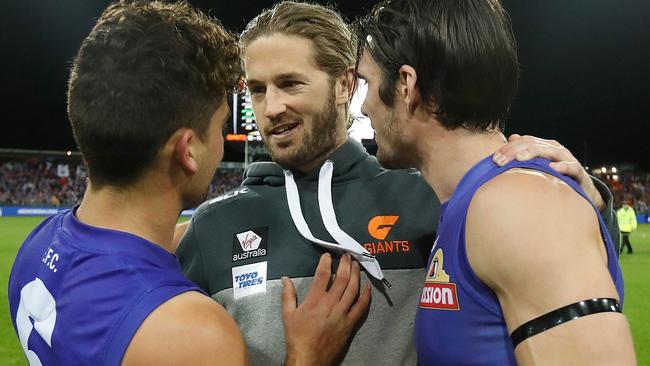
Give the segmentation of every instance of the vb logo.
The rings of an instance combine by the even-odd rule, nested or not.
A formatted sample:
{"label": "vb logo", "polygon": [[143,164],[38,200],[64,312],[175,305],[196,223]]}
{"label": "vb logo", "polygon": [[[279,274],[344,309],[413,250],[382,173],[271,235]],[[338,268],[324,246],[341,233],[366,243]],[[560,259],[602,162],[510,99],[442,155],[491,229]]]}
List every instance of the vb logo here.
{"label": "vb logo", "polygon": [[398,220],[400,216],[375,216],[369,221],[368,226],[368,231],[370,235],[376,239],[380,240],[384,240],[388,235],[395,224]]}

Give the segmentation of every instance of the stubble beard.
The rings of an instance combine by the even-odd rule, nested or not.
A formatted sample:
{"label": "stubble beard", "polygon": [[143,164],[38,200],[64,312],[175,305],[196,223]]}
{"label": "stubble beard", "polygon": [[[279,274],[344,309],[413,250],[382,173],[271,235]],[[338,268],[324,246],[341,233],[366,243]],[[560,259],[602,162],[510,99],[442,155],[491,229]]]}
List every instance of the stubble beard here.
{"label": "stubble beard", "polygon": [[404,137],[399,128],[396,118],[392,109],[389,110],[382,123],[385,128],[385,133],[382,141],[378,141],[377,159],[384,168],[393,169],[420,168],[420,161],[415,146],[404,141]]}
{"label": "stubble beard", "polygon": [[301,126],[304,130],[301,140],[290,142],[290,146],[284,147],[267,144],[272,160],[285,167],[292,168],[297,168],[308,164],[320,158],[334,150],[337,143],[338,127],[338,112],[335,101],[334,89],[332,88],[328,97],[321,110],[315,114],[309,126],[302,123]]}

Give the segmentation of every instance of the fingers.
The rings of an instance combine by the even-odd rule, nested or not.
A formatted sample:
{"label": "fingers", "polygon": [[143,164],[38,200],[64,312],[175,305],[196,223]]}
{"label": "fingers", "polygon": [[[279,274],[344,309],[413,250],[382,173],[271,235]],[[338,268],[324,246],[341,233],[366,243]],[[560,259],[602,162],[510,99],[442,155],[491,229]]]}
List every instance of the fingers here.
{"label": "fingers", "polygon": [[570,151],[554,140],[547,140],[531,136],[522,136],[514,134],[509,137],[509,143],[501,147],[493,156],[493,161],[499,165],[502,166],[515,159],[521,161],[528,160],[537,157],[539,157],[558,162],[565,161],[577,161]]}
{"label": "fingers", "polygon": [[331,264],[332,262],[330,253],[326,253],[321,256],[318,265],[314,275],[314,280],[305,298],[305,303],[312,299],[318,299],[321,295],[327,291],[327,287],[329,283],[331,276]]}
{"label": "fingers", "polygon": [[577,162],[553,162],[549,164],[549,168],[550,167],[560,173],[571,177],[579,183],[586,177],[585,171],[580,163],[576,161]]}
{"label": "fingers", "polygon": [[355,301],[359,293],[360,271],[360,267],[358,262],[353,262],[351,267],[350,278],[347,284],[345,291],[342,295],[339,302],[335,307],[334,311],[341,313],[347,312]]}
{"label": "fingers", "polygon": [[[331,304],[338,302],[346,289],[350,281],[351,263],[352,262],[350,254],[346,253],[347,254],[342,255],[340,259],[336,275],[336,278],[329,291],[330,301]],[[358,282],[358,276],[357,279]]]}
{"label": "fingers", "polygon": [[296,291],[295,287],[292,282],[288,277],[282,277],[282,283],[283,287],[282,292],[282,307],[283,319],[287,319],[287,318],[297,307],[297,302]]}
{"label": "fingers", "polygon": [[511,141],[514,141],[522,137],[521,135],[517,134],[513,134],[509,136],[508,139],[509,143]]}
{"label": "fingers", "polygon": [[347,320],[349,325],[351,326],[357,323],[361,318],[368,310],[370,304],[371,298],[371,287],[368,281],[364,286],[363,290],[359,298],[349,311]]}

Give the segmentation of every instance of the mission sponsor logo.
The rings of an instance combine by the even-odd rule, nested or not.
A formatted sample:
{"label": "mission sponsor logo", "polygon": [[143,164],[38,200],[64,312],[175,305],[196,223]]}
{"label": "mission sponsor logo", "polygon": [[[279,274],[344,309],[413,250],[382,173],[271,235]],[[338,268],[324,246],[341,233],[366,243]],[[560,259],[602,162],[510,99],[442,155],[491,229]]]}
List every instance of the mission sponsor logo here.
{"label": "mission sponsor logo", "polygon": [[444,271],[444,254],[442,248],[438,248],[435,253],[432,261],[428,269],[426,278],[422,292],[419,306],[422,308],[444,310],[460,310],[457,293],[456,284],[450,281],[450,276]]}
{"label": "mission sponsor logo", "polygon": [[266,227],[252,229],[238,233],[233,236],[233,252],[232,261],[235,262],[248,259],[266,256],[268,250],[267,246],[268,228]]}
{"label": "mission sponsor logo", "polygon": [[409,240],[391,240],[387,239],[390,233],[400,218],[399,216],[375,216],[368,221],[368,232],[374,240],[363,244],[363,246],[370,254],[375,255],[383,253],[388,253],[409,252],[411,248]]}

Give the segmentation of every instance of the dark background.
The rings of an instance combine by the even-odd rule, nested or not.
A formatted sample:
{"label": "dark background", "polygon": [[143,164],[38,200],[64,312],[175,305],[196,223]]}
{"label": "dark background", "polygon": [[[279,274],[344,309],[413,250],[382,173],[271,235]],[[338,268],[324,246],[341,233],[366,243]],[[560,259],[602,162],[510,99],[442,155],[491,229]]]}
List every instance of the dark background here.
{"label": "dark background", "polygon": [[[642,170],[650,170],[650,0],[504,0],[503,4],[510,14],[518,44],[521,67],[520,91],[505,133],[521,133],[556,139],[571,149],[575,155],[586,165],[632,163]],[[2,80],[1,98],[3,130],[0,134],[0,148],[76,150],[65,112],[65,92],[70,63],[79,45],[109,1],[77,0],[10,0],[3,3],[0,13],[0,40]],[[229,1],[189,1],[218,19],[228,28],[238,32],[261,10],[272,5],[273,1],[252,0]],[[370,0],[330,1],[350,20],[367,12],[377,2]],[[228,150],[225,161],[236,156]]]}

